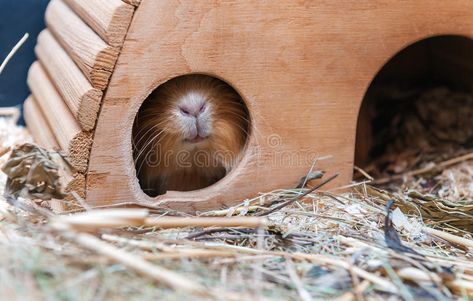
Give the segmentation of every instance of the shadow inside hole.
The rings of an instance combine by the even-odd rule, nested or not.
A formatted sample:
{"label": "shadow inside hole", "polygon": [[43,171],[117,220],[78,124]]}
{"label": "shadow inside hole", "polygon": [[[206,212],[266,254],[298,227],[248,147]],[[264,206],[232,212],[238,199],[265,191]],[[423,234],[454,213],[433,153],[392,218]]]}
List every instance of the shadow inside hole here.
{"label": "shadow inside hole", "polygon": [[366,93],[359,111],[356,140],[355,165],[362,168],[376,178],[385,175],[399,174],[424,165],[430,162],[437,162],[465,152],[473,147],[473,40],[465,37],[448,35],[428,38],[415,43],[402,50],[386,63],[373,80]]}
{"label": "shadow inside hole", "polygon": [[176,77],[160,85],[146,98],[135,117],[132,132],[133,158],[140,187],[146,194],[152,197],[164,194],[168,191],[192,191],[210,186],[222,179],[238,164],[246,146],[250,124],[249,110],[237,91],[223,80],[205,74],[188,74]]}

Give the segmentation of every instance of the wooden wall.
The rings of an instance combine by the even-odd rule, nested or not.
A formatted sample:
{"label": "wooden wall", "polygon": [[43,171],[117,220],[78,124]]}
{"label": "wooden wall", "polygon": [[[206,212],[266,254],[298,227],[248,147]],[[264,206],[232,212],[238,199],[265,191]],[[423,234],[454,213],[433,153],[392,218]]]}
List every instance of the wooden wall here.
{"label": "wooden wall", "polygon": [[[45,145],[57,146],[68,153],[77,169],[77,175],[86,181],[82,194],[92,206],[135,202],[151,206],[160,206],[186,211],[195,211],[229,206],[262,192],[295,185],[318,158],[316,168],[341,175],[331,187],[348,184],[352,178],[357,119],[361,103],[367,89],[376,74],[392,56],[412,43],[431,36],[449,34],[473,37],[473,2],[465,0],[442,2],[429,0],[407,1],[362,0],[358,1],[253,1],[103,0],[52,0],[46,14],[47,29],[39,36],[37,48],[38,62],[31,67],[28,81],[32,92],[29,102],[28,125],[42,124],[47,133],[35,135]],[[252,127],[247,149],[240,164],[223,179],[211,187],[191,192],[170,192],[156,198],[150,198],[140,190],[132,157],[131,136],[133,121],[141,104],[158,85],[174,77],[189,73],[204,73],[221,78],[233,86],[242,96],[249,108]]]}
{"label": "wooden wall", "polygon": [[[326,170],[329,174],[341,173],[332,187],[351,183],[357,119],[361,102],[368,87],[375,75],[391,57],[412,43],[425,38],[442,34],[473,36],[473,2],[462,0],[443,2],[429,0],[411,1],[379,1],[375,0],[349,1],[182,1],[168,0],[164,1],[142,0],[136,12],[105,96],[94,139],[87,181],[88,200],[93,206],[133,201],[152,206],[163,206],[186,211],[194,211],[228,206],[262,192],[284,187],[292,187],[310,168],[314,159],[328,156],[332,158],[317,161],[316,168]],[[150,198],[141,191],[136,175],[132,157],[131,134],[132,123],[141,104],[158,85],[172,78],[187,73],[204,73],[222,78],[236,89],[247,103],[252,121],[252,134],[242,162],[223,179],[211,187],[191,192],[171,192],[156,198]],[[313,160],[299,161],[284,161],[280,156],[312,156]]]}
{"label": "wooden wall", "polygon": [[81,196],[85,198],[85,177],[87,173],[93,134],[103,97],[134,13],[135,6],[120,0],[52,0],[48,5],[45,16],[47,28],[40,33],[35,50],[38,61],[30,67],[27,81],[32,94],[25,103],[25,120],[37,143],[45,147],[64,151],[68,156],[75,170],[70,186]]}

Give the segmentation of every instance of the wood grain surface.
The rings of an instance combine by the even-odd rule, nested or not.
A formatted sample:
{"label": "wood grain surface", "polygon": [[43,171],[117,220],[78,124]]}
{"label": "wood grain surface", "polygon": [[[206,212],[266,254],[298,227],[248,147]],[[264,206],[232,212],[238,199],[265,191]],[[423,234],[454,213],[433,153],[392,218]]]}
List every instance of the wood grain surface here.
{"label": "wood grain surface", "polygon": [[84,130],[93,130],[102,98],[102,93],[99,89],[94,88],[72,60],[47,29],[40,33],[35,51],[57,89],[79,123]]}
{"label": "wood grain surface", "polygon": [[72,165],[80,172],[84,172],[87,170],[91,144],[92,142],[92,137],[90,132],[83,131],[74,116],[57,91],[43,68],[39,62],[35,62],[30,68],[27,81],[29,86],[51,129],[60,147],[69,157]]}
{"label": "wood grain surface", "polygon": [[122,45],[134,12],[134,7],[120,0],[64,0],[75,12],[89,26],[108,44],[114,47],[120,48]]}
{"label": "wood grain surface", "polygon": [[108,83],[109,78],[113,70],[119,51],[105,42],[83,21],[61,0],[52,0],[47,7],[45,19],[49,30],[54,34],[57,40],[88,79],[94,88],[102,90],[106,88]]}
{"label": "wood grain surface", "polygon": [[139,6],[141,2],[141,0],[121,0],[124,2],[130,4],[134,6]]}
{"label": "wood grain surface", "polygon": [[28,128],[34,138],[35,142],[39,145],[45,148],[59,150],[60,148],[58,143],[42,111],[35,100],[34,96],[30,95],[25,101],[23,106],[24,116],[25,121]]}

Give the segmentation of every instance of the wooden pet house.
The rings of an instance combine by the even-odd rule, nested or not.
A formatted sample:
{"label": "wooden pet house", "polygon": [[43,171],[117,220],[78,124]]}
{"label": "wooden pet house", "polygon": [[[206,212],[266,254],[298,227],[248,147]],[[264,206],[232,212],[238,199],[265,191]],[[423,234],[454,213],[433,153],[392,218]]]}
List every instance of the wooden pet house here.
{"label": "wooden pet house", "polygon": [[[51,0],[46,13],[47,27],[39,36],[36,48],[38,61],[31,66],[28,78],[31,94],[25,104],[25,119],[37,142],[46,147],[62,149],[67,152],[76,171],[68,189],[78,191],[91,206],[95,206],[134,202],[186,211],[194,211],[231,206],[243,199],[278,188],[293,187],[309,170],[316,159],[316,168],[340,175],[332,186],[346,184],[352,180],[357,120],[363,97],[372,80],[388,60],[401,50],[419,40],[440,35],[457,35],[473,38],[473,1],[380,1],[372,0],[350,1],[248,1],[106,0]],[[192,73],[206,74],[222,79],[238,91],[247,106],[251,121],[251,129],[244,155],[237,167],[221,180],[207,188],[189,192],[172,191],[152,199],[141,190],[132,156],[132,125],[138,110],[149,94],[161,84],[175,77]]]}

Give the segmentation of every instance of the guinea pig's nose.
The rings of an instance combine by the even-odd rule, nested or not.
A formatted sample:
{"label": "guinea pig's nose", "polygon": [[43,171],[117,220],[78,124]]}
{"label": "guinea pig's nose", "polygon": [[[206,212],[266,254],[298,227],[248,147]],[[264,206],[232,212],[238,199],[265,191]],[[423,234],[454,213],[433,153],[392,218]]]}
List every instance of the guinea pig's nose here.
{"label": "guinea pig's nose", "polygon": [[205,103],[201,103],[203,104],[191,104],[181,105],[179,106],[180,112],[184,115],[188,116],[192,116],[196,117],[205,110]]}

